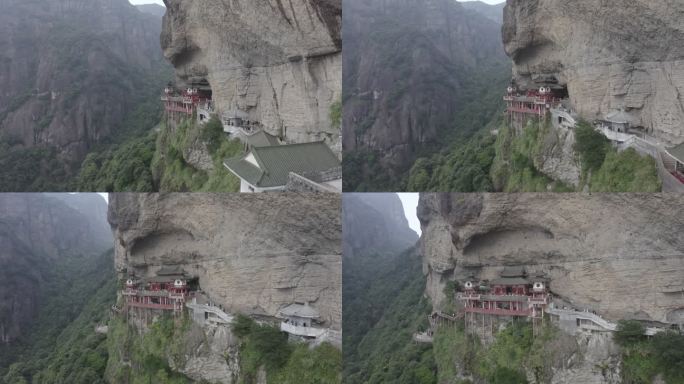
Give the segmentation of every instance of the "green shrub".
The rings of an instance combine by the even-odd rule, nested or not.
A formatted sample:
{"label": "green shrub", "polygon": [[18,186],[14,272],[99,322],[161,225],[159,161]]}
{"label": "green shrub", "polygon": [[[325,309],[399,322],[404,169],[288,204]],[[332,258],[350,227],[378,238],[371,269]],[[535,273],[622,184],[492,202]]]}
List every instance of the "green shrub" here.
{"label": "green shrub", "polygon": [[212,116],[209,122],[208,122],[201,127],[201,139],[207,143],[207,146],[211,154],[212,154],[218,150],[225,135],[221,121],[215,116]]}
{"label": "green shrub", "polygon": [[[156,145],[156,150],[151,161],[152,175],[161,191],[231,192],[238,191],[240,182],[238,178],[228,171],[223,165],[223,159],[239,155],[244,148],[238,140],[228,140],[223,131],[222,125],[218,119],[213,117],[208,123],[202,126],[197,125],[194,119],[186,119],[177,125],[175,130],[165,124],[161,128]],[[183,156],[184,151],[195,144],[198,139],[205,143],[213,162],[213,169],[208,171],[198,169],[186,162]]]}
{"label": "green shrub", "polygon": [[331,121],[331,126],[336,129],[338,129],[341,127],[342,119],[342,104],[341,100],[339,100],[330,105],[330,115],[329,117]]}
{"label": "green shrub", "polygon": [[244,338],[248,336],[252,333],[253,329],[257,324],[250,318],[244,315],[239,314],[235,319],[232,325],[232,330],[235,335],[239,337]]}
{"label": "green shrub", "polygon": [[645,328],[641,322],[634,320],[620,320],[618,324],[617,328],[613,335],[615,342],[623,346],[632,344],[644,339]]}
{"label": "green shrub", "polygon": [[151,165],[155,148],[156,134],[153,132],[142,138],[137,137],[120,145],[115,145],[110,149],[100,153],[94,152],[90,153],[82,163],[78,181],[78,191],[95,191],[118,192],[122,191],[137,192],[154,192],[154,183],[151,170]]}
{"label": "green shrub", "polygon": [[652,344],[652,352],[659,370],[663,373],[667,383],[681,384],[684,383],[684,335],[673,332],[662,332],[653,337]]}
{"label": "green shrub", "polygon": [[648,156],[641,156],[634,149],[630,148],[622,152],[618,152],[614,149],[610,149],[606,155],[603,164],[592,174],[590,188],[594,192],[659,192],[661,189],[661,182],[657,173],[655,160]]}
{"label": "green shrub", "polygon": [[492,384],[528,384],[527,380],[524,374],[516,370],[510,368],[504,367],[497,367],[495,371],[490,378],[489,382]]}
{"label": "green shrub", "polygon": [[576,141],[574,149],[579,154],[584,171],[598,170],[603,163],[609,147],[609,141],[600,133],[595,130],[590,124],[585,121],[580,121],[575,130],[575,139]]}

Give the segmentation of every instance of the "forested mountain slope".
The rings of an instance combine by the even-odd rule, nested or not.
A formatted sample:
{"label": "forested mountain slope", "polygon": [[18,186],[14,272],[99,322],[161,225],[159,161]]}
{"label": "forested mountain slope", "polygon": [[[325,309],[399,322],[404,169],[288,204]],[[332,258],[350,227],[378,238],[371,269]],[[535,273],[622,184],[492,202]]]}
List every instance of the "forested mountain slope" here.
{"label": "forested mountain slope", "polygon": [[344,121],[343,128],[345,190],[406,190],[408,171],[417,158],[446,149],[452,141],[462,142],[463,137],[482,128],[490,122],[500,107],[500,93],[510,75],[509,66],[501,41],[500,24],[475,11],[465,9],[460,3],[450,0],[426,0],[414,1],[392,0],[351,0],[344,3],[344,54],[343,83]]}
{"label": "forested mountain slope", "polygon": [[[76,190],[74,178],[88,153],[102,150],[114,143],[123,141],[132,134],[151,129],[159,120],[158,95],[167,79],[159,40],[162,18],[139,11],[126,0],[2,0],[0,19],[0,95],[0,169],[1,190],[11,191],[42,190]],[[147,115],[153,115],[155,122],[150,124],[133,113],[142,111]],[[151,99],[157,101],[153,107],[147,104]]]}

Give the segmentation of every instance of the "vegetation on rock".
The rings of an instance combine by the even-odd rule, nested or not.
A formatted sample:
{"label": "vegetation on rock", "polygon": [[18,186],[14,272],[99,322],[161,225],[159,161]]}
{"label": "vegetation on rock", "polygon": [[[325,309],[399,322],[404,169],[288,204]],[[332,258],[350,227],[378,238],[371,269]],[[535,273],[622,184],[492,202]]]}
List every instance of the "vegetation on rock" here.
{"label": "vegetation on rock", "polygon": [[[174,128],[166,124],[162,125],[157,139],[156,150],[151,163],[152,171],[155,181],[161,191],[194,191],[217,192],[231,192],[239,190],[239,179],[223,167],[223,160],[241,153],[243,146],[239,141],[225,139],[221,122],[217,118],[213,118],[203,126],[196,125],[194,118],[184,120]],[[213,163],[213,169],[209,171],[198,169],[187,162],[183,154],[192,147],[203,148],[211,158]]]}
{"label": "vegetation on rock", "polygon": [[613,336],[614,340],[622,347],[622,378],[625,383],[636,384],[648,384],[654,382],[656,377],[660,377],[668,384],[684,384],[684,335],[674,332],[661,332],[648,339],[644,334],[645,328],[639,321],[631,320],[623,320],[618,323],[618,327]]}
{"label": "vegetation on rock", "polygon": [[[116,284],[112,262],[112,252],[110,251],[96,257],[81,257],[67,258],[50,271],[47,278],[48,286],[44,287],[41,309],[30,334],[16,344],[4,348],[0,352],[0,381],[9,384],[33,383],[38,384],[104,384],[104,371],[108,356],[106,344],[106,336],[95,332],[95,326],[106,324],[110,306],[115,299]],[[5,372],[1,368],[14,361]]]}
{"label": "vegetation on rock", "polygon": [[276,328],[268,325],[260,325],[244,315],[238,315],[232,327],[234,334],[241,338],[240,355],[240,384],[256,384],[260,369],[265,370],[268,383],[289,384],[334,384],[341,383],[342,356],[340,351],[328,343],[324,343],[312,349],[307,345],[302,343],[289,343],[287,335]]}
{"label": "vegetation on rock", "polygon": [[[423,296],[425,281],[421,271],[420,257],[416,257],[415,250],[411,249],[398,255],[393,264],[395,268],[387,269],[385,264],[383,273],[355,276],[353,282],[348,274],[344,281],[345,290],[350,286],[356,286],[364,295],[351,295],[346,290],[343,311],[345,328],[344,339],[344,382],[355,384],[365,383],[436,384],[436,374],[437,368],[431,346],[412,342],[412,334],[420,329],[425,329],[427,325],[426,315],[429,313],[431,305]],[[369,256],[360,258],[370,262],[380,262],[385,259]]]}
{"label": "vegetation on rock", "polygon": [[183,336],[190,324],[189,318],[185,315],[179,322],[167,314],[159,318],[149,326],[149,330],[143,334],[131,324],[127,323],[126,319],[121,317],[115,317],[110,321],[107,342],[109,357],[106,369],[106,377],[108,382],[139,384],[153,383],[166,384],[188,384],[193,381],[183,375],[176,372],[169,366],[169,358],[180,362],[184,357],[181,352],[183,347]]}

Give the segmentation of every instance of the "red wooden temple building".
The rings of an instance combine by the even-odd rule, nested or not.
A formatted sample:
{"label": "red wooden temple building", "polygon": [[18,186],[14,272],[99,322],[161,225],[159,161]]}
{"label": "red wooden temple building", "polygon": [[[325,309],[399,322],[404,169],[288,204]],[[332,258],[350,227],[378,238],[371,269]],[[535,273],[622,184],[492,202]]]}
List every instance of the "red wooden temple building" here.
{"label": "red wooden temple building", "polygon": [[189,88],[179,91],[168,85],[165,89],[161,99],[164,103],[165,110],[168,116],[187,115],[192,116],[193,114],[200,105],[211,106],[212,97],[211,90],[208,90],[200,88]]}
{"label": "red wooden temple building", "polygon": [[503,100],[507,102],[506,116],[509,123],[518,129],[522,129],[530,119],[534,119],[541,120],[554,105],[558,104],[561,100],[560,94],[550,87],[543,86],[536,90],[529,90],[523,93],[519,92],[513,83],[508,88]]}
{"label": "red wooden temple building", "polygon": [[156,276],[139,280],[135,276],[130,276],[125,283],[122,293],[127,307],[167,310],[178,312],[183,310],[185,302],[194,295],[194,291],[189,284],[195,279],[179,267],[165,267],[156,272]]}
{"label": "red wooden temple building", "polygon": [[476,313],[492,315],[538,318],[543,317],[543,313],[550,300],[550,295],[548,289],[548,279],[542,275],[528,277],[524,269],[520,267],[506,267],[501,273],[499,278],[489,281],[477,281],[474,276],[467,279],[463,282],[463,290],[456,293],[456,298],[463,303],[465,313]]}

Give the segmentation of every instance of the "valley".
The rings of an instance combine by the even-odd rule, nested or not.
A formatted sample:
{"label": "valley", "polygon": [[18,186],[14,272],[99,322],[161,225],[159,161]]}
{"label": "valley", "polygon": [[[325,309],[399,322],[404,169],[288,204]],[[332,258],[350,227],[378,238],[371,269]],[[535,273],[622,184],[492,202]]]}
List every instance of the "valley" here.
{"label": "valley", "polygon": [[[681,279],[684,256],[676,232],[682,227],[679,194],[471,194],[421,193],[416,213],[423,232],[416,245],[402,252],[380,242],[360,242],[369,253],[345,247],[344,295],[345,311],[358,334],[345,340],[345,380],[355,383],[618,383],[681,383],[683,307]],[[386,209],[363,222],[386,222],[367,227],[363,233],[375,233],[406,222],[404,218],[387,220],[398,213],[415,214],[400,206],[391,211]],[[346,218],[351,224],[363,217],[357,199],[344,200]],[[365,237],[355,230],[346,231],[344,243],[353,244]],[[360,305],[377,310],[372,316],[359,317]],[[345,286],[350,284],[364,287],[364,295]],[[355,272],[359,265],[367,265],[367,276]],[[391,299],[381,304],[374,301],[378,294]],[[376,194],[391,202],[396,194]],[[397,238],[392,243],[400,249],[405,246]],[[382,268],[370,268],[381,260]]]}
{"label": "valley", "polygon": [[[574,6],[553,1],[513,1],[495,5],[428,1],[386,8],[384,1],[360,6],[350,5],[348,70],[345,74],[345,178],[348,191],[379,191],[540,192],[544,191],[643,192],[680,192],[684,190],[681,153],[679,87],[680,48],[656,39],[653,31],[666,31],[666,40],[681,34],[681,24],[664,14],[669,2],[640,3],[633,8],[625,4],[599,5],[589,1]],[[394,56],[379,54],[396,43],[407,51]],[[387,24],[367,22],[371,17],[380,18],[389,16]],[[425,19],[402,19],[402,11]],[[402,72],[401,63],[409,63],[410,72]],[[381,84],[377,83],[388,76],[400,77]],[[628,28],[621,28],[623,17],[629,19]],[[386,105],[386,96],[391,95],[392,105]],[[366,27],[367,33],[353,35]],[[468,21],[455,17],[469,15]],[[477,27],[467,23],[477,20]],[[509,58],[501,58],[502,50]]]}
{"label": "valley", "polygon": [[1,194],[0,199],[0,241],[8,250],[0,260],[7,288],[0,297],[0,382],[9,384],[32,383],[237,383],[340,383],[342,366],[341,241],[339,197],[331,193],[305,198],[297,194],[109,194],[106,199],[101,194]]}

